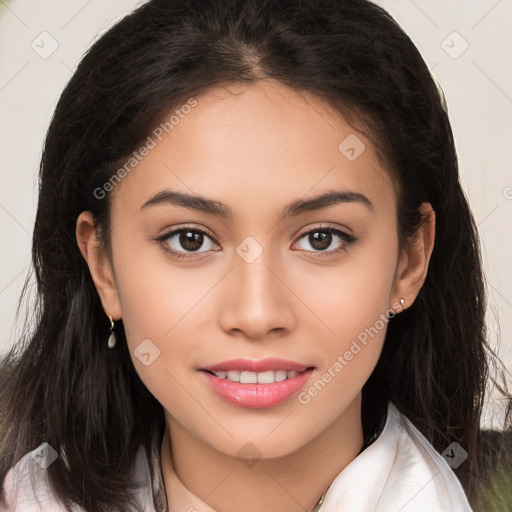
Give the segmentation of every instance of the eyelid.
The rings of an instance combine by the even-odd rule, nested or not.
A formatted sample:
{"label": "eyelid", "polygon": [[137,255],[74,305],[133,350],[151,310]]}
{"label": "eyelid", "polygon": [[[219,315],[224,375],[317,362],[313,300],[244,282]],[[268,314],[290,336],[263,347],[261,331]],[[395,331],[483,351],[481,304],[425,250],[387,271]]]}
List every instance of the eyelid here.
{"label": "eyelid", "polygon": [[330,225],[326,223],[321,223],[310,228],[309,226],[303,233],[297,236],[299,239],[305,235],[310,233],[313,231],[327,230],[334,231],[342,233],[348,237],[352,237],[355,238],[351,229],[345,226],[341,226],[337,225],[336,226]]}
{"label": "eyelid", "polygon": [[177,226],[173,226],[173,228],[163,233],[159,238],[163,238],[164,240],[169,237],[174,235],[178,232],[189,230],[190,231],[196,231],[202,233],[206,235],[210,238],[217,243],[214,235],[210,231],[205,228],[193,225],[187,224],[178,224]]}

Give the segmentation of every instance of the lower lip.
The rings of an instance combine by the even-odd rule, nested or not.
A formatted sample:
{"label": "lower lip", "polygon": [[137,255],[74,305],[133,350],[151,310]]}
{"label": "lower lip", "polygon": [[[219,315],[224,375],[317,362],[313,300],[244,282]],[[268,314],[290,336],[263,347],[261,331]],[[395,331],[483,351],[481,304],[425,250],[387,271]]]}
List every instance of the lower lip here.
{"label": "lower lip", "polygon": [[234,405],[247,408],[266,408],[276,406],[286,401],[298,391],[305,383],[313,372],[313,369],[309,369],[291,378],[283,381],[266,384],[248,384],[233,382],[226,379],[221,379],[204,370],[202,372],[207,382],[211,387],[221,398]]}

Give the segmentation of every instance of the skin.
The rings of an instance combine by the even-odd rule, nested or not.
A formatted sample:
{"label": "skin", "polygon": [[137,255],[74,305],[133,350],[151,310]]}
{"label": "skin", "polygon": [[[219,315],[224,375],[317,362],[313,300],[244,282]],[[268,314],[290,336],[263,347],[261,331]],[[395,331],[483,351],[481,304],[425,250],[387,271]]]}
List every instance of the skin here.
{"label": "skin", "polygon": [[[165,408],[167,427],[161,454],[166,489],[169,494],[171,461],[181,482],[216,511],[298,511],[310,510],[333,479],[354,459],[362,447],[361,390],[379,359],[386,331],[385,327],[307,404],[300,403],[296,395],[279,406],[263,409],[246,409],[225,402],[207,386],[199,369],[229,359],[279,357],[316,367],[304,390],[311,386],[346,352],[359,334],[385,314],[404,297],[406,309],[414,301],[424,281],[434,241],[435,214],[427,202],[420,207],[426,218],[409,248],[399,252],[395,194],[388,171],[380,163],[371,141],[357,132],[320,99],[271,81],[213,89],[195,99],[199,102],[112,192],[112,254],[106,255],[99,245],[91,212],[83,212],[77,220],[77,240],[107,314],[123,321],[132,358],[142,381]],[[166,188],[216,199],[233,209],[233,219],[224,219],[167,203],[140,210],[147,200]],[[361,193],[372,202],[372,209],[361,202],[345,202],[280,221],[277,214],[292,201],[316,196],[331,189]],[[211,233],[195,253],[179,243],[179,235],[159,244],[156,237],[182,226],[199,227]],[[326,250],[303,234],[323,225],[351,233],[358,241],[348,245],[334,234]],[[160,349],[160,356],[146,367],[134,355],[135,348],[148,337]],[[353,162],[340,152],[338,145],[350,134],[355,134],[367,147]],[[250,235],[264,251],[250,264],[235,249]],[[250,441],[262,456],[251,468],[241,463],[237,453]],[[165,243],[191,259],[176,261],[163,248]]]}

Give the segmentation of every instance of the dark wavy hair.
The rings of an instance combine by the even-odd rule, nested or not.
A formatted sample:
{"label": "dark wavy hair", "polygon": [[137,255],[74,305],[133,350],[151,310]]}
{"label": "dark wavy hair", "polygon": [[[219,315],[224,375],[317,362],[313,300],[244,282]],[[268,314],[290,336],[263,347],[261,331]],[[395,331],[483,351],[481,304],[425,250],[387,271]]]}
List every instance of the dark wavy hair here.
{"label": "dark wavy hair", "polygon": [[[0,364],[0,482],[23,455],[45,441],[64,455],[69,464],[53,463],[47,470],[53,493],[69,508],[73,502],[92,512],[137,510],[130,473],[137,448],[142,445],[149,458],[153,434],[161,435],[166,424],[162,407],[140,380],[131,361],[121,320],[117,332],[117,350],[107,349],[108,321],[75,237],[76,220],[81,211],[92,210],[105,250],[110,251],[109,211],[112,199],[97,200],[93,191],[104,184],[170,111],[213,87],[234,83],[250,84],[270,79],[322,99],[373,141],[397,187],[399,240],[402,248],[413,237],[422,221],[418,209],[421,202],[430,202],[436,213],[435,243],[426,280],[413,306],[390,321],[381,358],[363,390],[363,400],[380,390],[379,400],[391,399],[441,453],[454,440],[468,452],[468,459],[455,471],[474,507],[481,492],[489,456],[479,425],[493,353],[488,345],[485,324],[486,296],[477,230],[459,179],[457,158],[444,100],[416,46],[385,10],[367,0],[150,0],[117,23],[91,46],[63,91],[47,133],[40,169],[39,200],[33,238],[33,267],[37,284],[37,300],[26,321],[24,333]],[[27,279],[20,303],[27,290]]]}

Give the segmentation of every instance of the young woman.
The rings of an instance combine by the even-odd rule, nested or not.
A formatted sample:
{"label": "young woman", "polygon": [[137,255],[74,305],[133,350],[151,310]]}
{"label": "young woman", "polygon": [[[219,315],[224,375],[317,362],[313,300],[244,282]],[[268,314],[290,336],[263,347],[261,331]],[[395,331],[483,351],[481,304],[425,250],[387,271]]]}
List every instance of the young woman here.
{"label": "young woman", "polygon": [[92,46],[62,94],[47,135],[41,166],[39,203],[34,233],[33,258],[39,296],[35,330],[3,360],[0,376],[2,510],[15,511],[305,511],[476,510],[483,486],[485,455],[479,426],[488,368],[484,318],[485,297],[476,227],[459,181],[454,143],[443,100],[415,46],[384,10],[366,0],[254,0],[151,0],[122,20]]}

